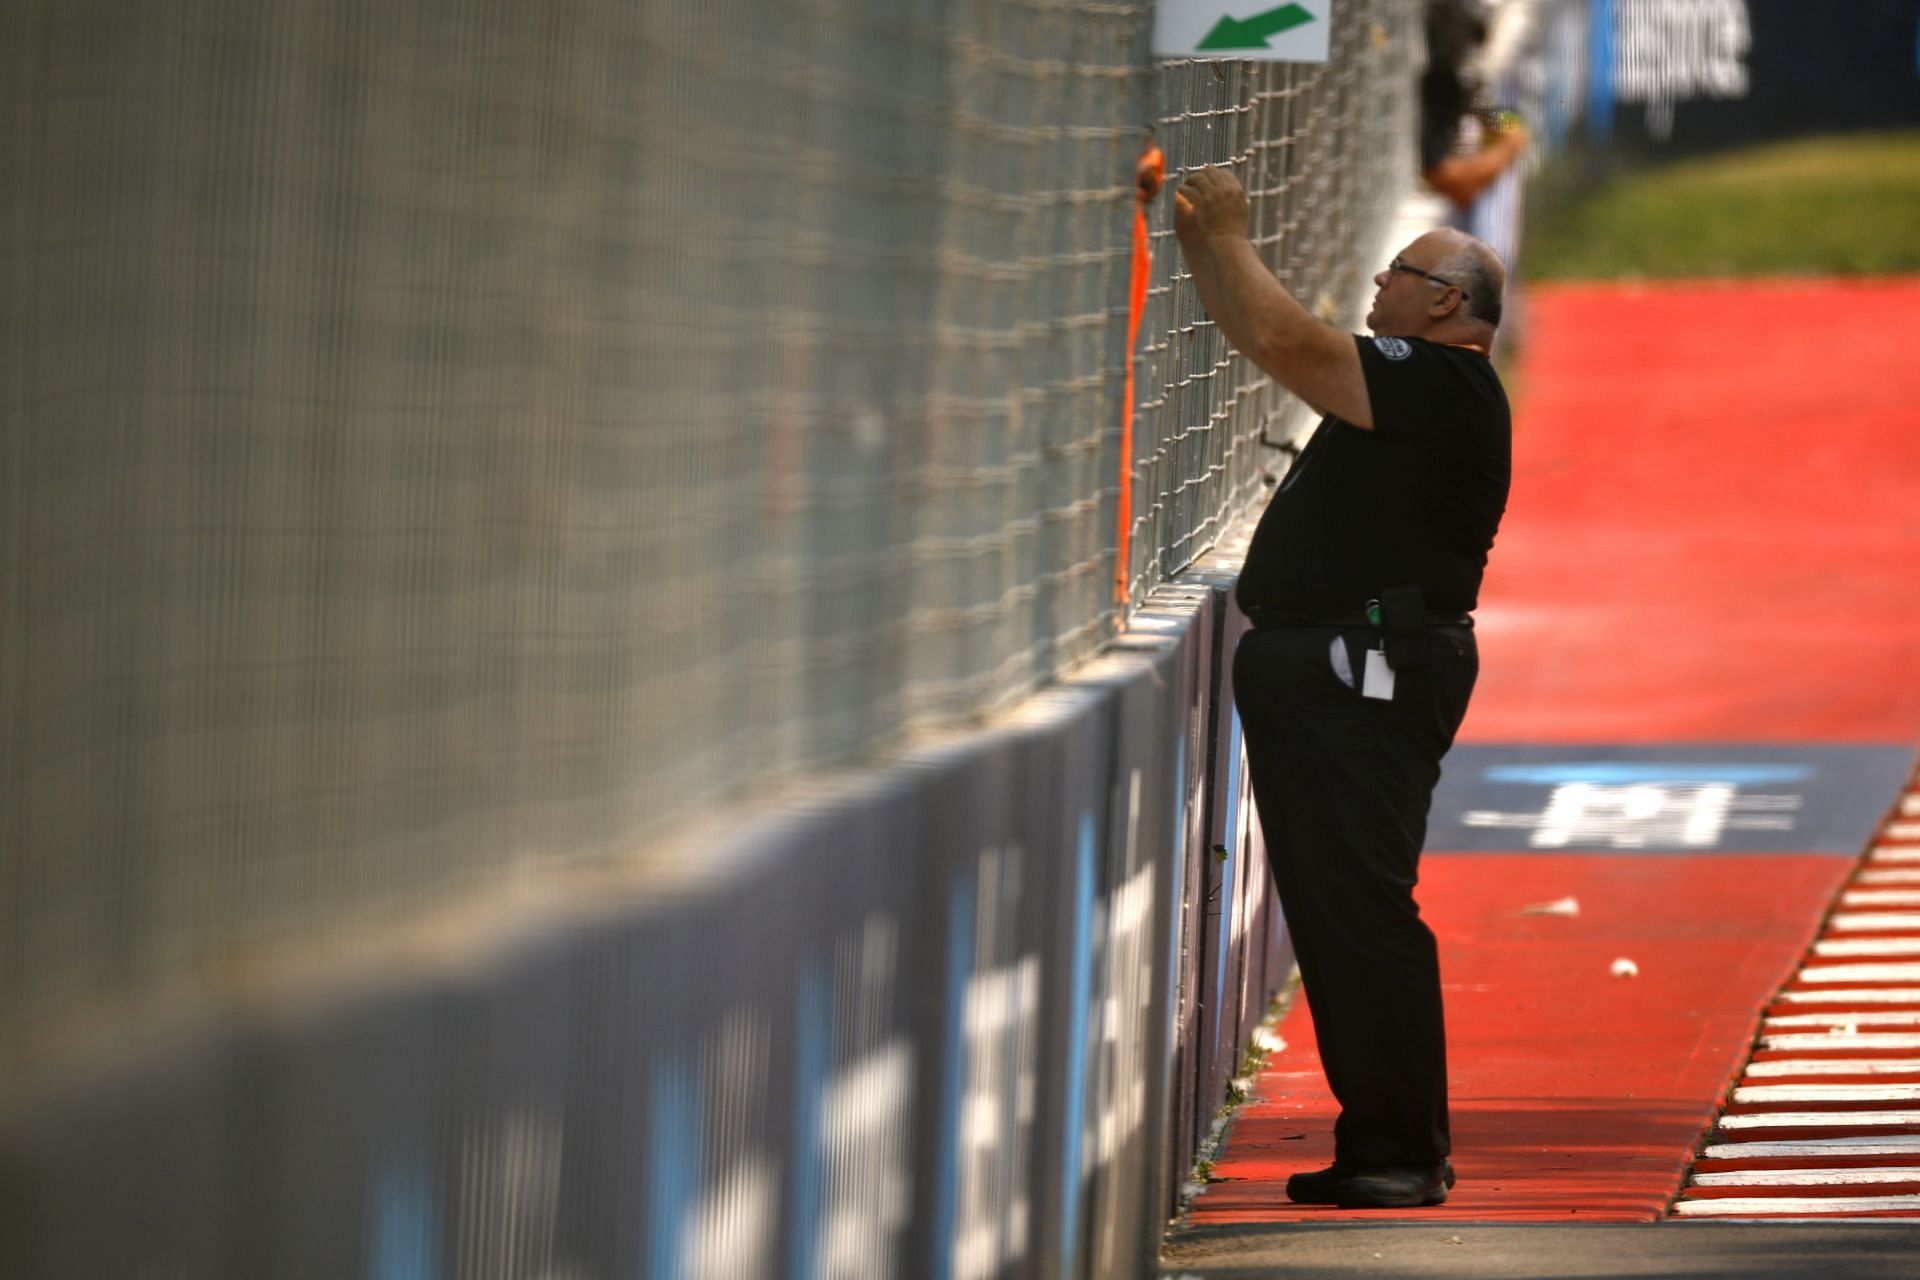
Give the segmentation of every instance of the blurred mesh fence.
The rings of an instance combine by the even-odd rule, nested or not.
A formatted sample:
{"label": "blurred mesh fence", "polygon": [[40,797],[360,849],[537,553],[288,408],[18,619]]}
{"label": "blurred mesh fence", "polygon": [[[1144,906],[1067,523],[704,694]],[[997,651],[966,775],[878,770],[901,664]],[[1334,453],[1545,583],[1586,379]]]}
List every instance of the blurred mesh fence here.
{"label": "blurred mesh fence", "polygon": [[[1259,238],[1289,288],[1343,322],[1409,175],[1416,0],[1335,0],[1328,65],[1151,63],[1148,4],[1028,0],[717,0],[697,5],[561,0],[549,5],[193,0],[15,0],[0,10],[6,180],[0,199],[4,732],[0,745],[0,1042],[47,1016],[202,978],[253,942],[419,904],[510,872],[643,851],[667,827],[764,780],[862,760],[915,728],[955,724],[1013,701],[1110,639],[1126,612],[1112,597],[1133,165],[1151,128],[1174,166],[1231,161],[1254,190]],[[1220,343],[1180,273],[1165,199],[1154,208],[1154,280],[1142,337],[1128,575],[1132,604],[1199,554],[1259,492],[1263,447],[1293,426],[1288,400]]]}

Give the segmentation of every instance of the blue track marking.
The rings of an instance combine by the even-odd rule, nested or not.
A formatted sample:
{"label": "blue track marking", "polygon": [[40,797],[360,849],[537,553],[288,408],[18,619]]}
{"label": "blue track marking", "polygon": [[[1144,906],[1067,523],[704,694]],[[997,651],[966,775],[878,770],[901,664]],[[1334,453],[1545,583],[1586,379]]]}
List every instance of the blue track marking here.
{"label": "blue track marking", "polygon": [[1859,855],[1914,766],[1911,748],[1874,745],[1663,745],[1473,744],[1457,747],[1448,757],[1433,802],[1426,848],[1433,852],[1485,852],[1681,854],[1784,852]]}

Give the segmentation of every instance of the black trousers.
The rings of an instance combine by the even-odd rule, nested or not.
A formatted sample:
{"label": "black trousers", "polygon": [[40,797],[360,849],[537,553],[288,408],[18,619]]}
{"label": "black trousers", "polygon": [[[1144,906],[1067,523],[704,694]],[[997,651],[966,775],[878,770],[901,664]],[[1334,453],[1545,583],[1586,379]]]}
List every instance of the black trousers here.
{"label": "black trousers", "polygon": [[[1294,945],[1328,1083],[1342,1110],[1335,1129],[1336,1159],[1344,1163],[1404,1165],[1435,1163],[1450,1153],[1444,1022],[1436,943],[1413,897],[1431,800],[1444,757],[1464,716],[1478,670],[1477,650],[1470,627],[1434,628],[1421,637],[1424,664],[1396,672],[1393,700],[1367,699],[1337,676],[1329,653],[1336,629],[1308,628],[1249,632],[1237,648],[1233,674],[1255,799],[1283,912]],[[1372,637],[1365,629],[1342,636],[1357,684]]]}

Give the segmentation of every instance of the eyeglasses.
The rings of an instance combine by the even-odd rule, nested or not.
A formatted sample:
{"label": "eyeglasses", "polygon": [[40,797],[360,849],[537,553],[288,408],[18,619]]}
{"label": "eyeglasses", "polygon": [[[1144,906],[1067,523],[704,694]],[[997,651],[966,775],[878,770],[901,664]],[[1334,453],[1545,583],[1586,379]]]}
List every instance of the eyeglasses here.
{"label": "eyeglasses", "polygon": [[[1402,258],[1395,257],[1389,264],[1386,270],[1390,277],[1394,272],[1402,272],[1414,275],[1444,287],[1460,288],[1457,283],[1406,263]],[[1461,295],[1463,301],[1471,296],[1462,288]]]}

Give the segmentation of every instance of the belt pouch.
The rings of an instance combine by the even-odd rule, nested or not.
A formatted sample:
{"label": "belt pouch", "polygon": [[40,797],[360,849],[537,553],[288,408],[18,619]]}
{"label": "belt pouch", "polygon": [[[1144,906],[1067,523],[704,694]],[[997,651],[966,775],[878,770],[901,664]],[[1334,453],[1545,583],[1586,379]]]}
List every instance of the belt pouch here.
{"label": "belt pouch", "polygon": [[1379,595],[1383,644],[1388,664],[1395,672],[1415,669],[1425,665],[1427,658],[1425,643],[1426,613],[1423,590],[1419,585],[1383,589]]}

